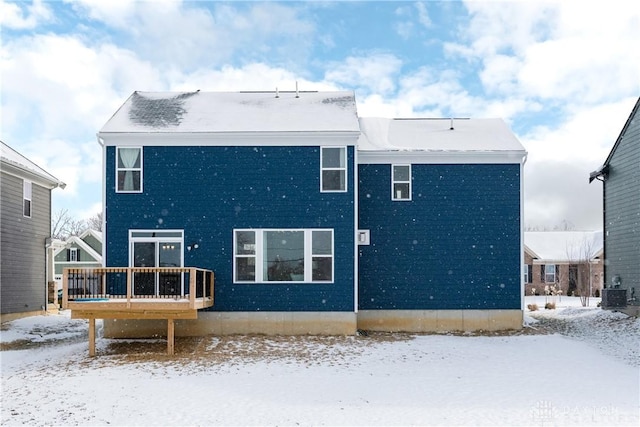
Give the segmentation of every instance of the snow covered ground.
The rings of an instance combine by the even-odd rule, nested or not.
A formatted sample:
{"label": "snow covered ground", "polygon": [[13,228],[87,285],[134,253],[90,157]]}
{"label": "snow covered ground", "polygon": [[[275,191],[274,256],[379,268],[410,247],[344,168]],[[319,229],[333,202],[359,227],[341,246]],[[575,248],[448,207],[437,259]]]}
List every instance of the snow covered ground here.
{"label": "snow covered ground", "polygon": [[526,305],[537,299],[542,311],[526,312],[526,327],[519,332],[476,334],[377,334],[343,337],[276,337],[250,336],[177,338],[175,356],[167,357],[165,340],[110,340],[99,337],[97,344],[98,357],[88,358],[87,321],[70,319],[68,313],[16,320],[2,326],[0,359],[2,376],[1,425],[444,425],[523,425],[540,426],[563,425],[640,425],[640,320],[598,309],[593,298],[591,307],[581,308],[577,298],[562,297],[555,310],[544,310],[544,297],[527,297]]}

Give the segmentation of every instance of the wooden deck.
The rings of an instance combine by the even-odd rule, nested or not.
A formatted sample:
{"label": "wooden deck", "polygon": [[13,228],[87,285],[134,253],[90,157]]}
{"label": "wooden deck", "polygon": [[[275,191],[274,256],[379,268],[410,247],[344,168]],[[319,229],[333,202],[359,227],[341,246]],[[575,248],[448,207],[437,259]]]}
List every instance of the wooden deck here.
{"label": "wooden deck", "polygon": [[174,354],[174,319],[197,319],[198,310],[213,306],[214,300],[214,275],[213,271],[192,267],[159,267],[155,268],[127,267],[111,267],[109,268],[64,268],[63,279],[63,290],[61,308],[70,309],[72,318],[84,318],[89,320],[89,355],[95,356],[95,319],[167,319],[167,354]]}

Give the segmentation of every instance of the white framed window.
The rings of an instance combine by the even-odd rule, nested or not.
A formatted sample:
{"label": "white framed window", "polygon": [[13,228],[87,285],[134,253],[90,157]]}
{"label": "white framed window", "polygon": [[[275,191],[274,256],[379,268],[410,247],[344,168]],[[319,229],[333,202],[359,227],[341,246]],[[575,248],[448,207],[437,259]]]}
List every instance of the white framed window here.
{"label": "white framed window", "polygon": [[142,147],[116,147],[116,192],[127,193],[138,193],[142,192],[142,174],[143,170]]}
{"label": "white framed window", "polygon": [[346,147],[321,147],[321,157],[320,161],[321,165],[321,174],[320,178],[321,184],[321,192],[347,192],[347,152]]}
{"label": "white framed window", "polygon": [[68,261],[73,262],[77,262],[79,261],[78,254],[78,248],[70,248],[69,250],[68,257]]}
{"label": "white framed window", "polygon": [[556,281],[556,265],[554,264],[545,264],[544,267],[544,279],[545,283],[555,283]]}
{"label": "white framed window", "polygon": [[32,182],[24,180],[23,183],[23,216],[31,218],[32,214]]}
{"label": "white framed window", "polygon": [[532,265],[528,264],[524,264],[523,269],[524,279],[524,283],[532,283]]}
{"label": "white framed window", "polygon": [[391,185],[392,189],[392,200],[397,201],[411,201],[411,165],[392,165],[392,181]]}
{"label": "white framed window", "polygon": [[233,281],[239,283],[286,283],[290,282],[301,283],[333,283],[334,261],[334,241],[332,229],[236,229],[234,233],[234,266]]}

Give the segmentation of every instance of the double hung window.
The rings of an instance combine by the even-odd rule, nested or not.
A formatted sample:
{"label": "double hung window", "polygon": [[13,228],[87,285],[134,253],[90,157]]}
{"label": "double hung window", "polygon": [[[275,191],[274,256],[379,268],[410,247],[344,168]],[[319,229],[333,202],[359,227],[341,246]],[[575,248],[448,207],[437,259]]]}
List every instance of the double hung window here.
{"label": "double hung window", "polygon": [[554,264],[546,264],[543,266],[544,270],[544,282],[547,283],[555,283],[556,281],[556,265]]}
{"label": "double hung window", "polygon": [[321,147],[321,192],[346,192],[347,190],[346,184],[347,180],[347,162],[346,147]]}
{"label": "double hung window", "polygon": [[305,283],[333,281],[333,263],[334,259],[333,236],[333,229],[301,229],[285,230],[263,229],[234,230],[234,282],[294,282]]}
{"label": "double hung window", "polygon": [[528,264],[525,264],[524,267],[524,283],[532,283],[532,265]]}
{"label": "double hung window", "polygon": [[23,216],[31,218],[32,214],[32,182],[24,180],[23,183]]}
{"label": "double hung window", "polygon": [[392,200],[397,201],[406,201],[411,200],[411,165],[392,165]]}
{"label": "double hung window", "polygon": [[116,147],[116,192],[137,193],[142,192],[142,147]]}

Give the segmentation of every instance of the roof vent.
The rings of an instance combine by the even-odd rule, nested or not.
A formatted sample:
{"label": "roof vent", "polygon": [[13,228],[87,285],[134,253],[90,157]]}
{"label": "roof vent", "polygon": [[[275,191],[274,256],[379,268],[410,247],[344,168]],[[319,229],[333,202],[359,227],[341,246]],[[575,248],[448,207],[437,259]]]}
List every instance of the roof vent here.
{"label": "roof vent", "polygon": [[279,91],[277,86],[276,88],[276,93],[275,98],[279,98],[280,97],[279,95]]}
{"label": "roof vent", "polygon": [[296,98],[300,98],[299,97],[298,83],[296,80]]}
{"label": "roof vent", "polygon": [[450,130],[454,130],[453,119],[453,117],[451,117],[450,120]]}

